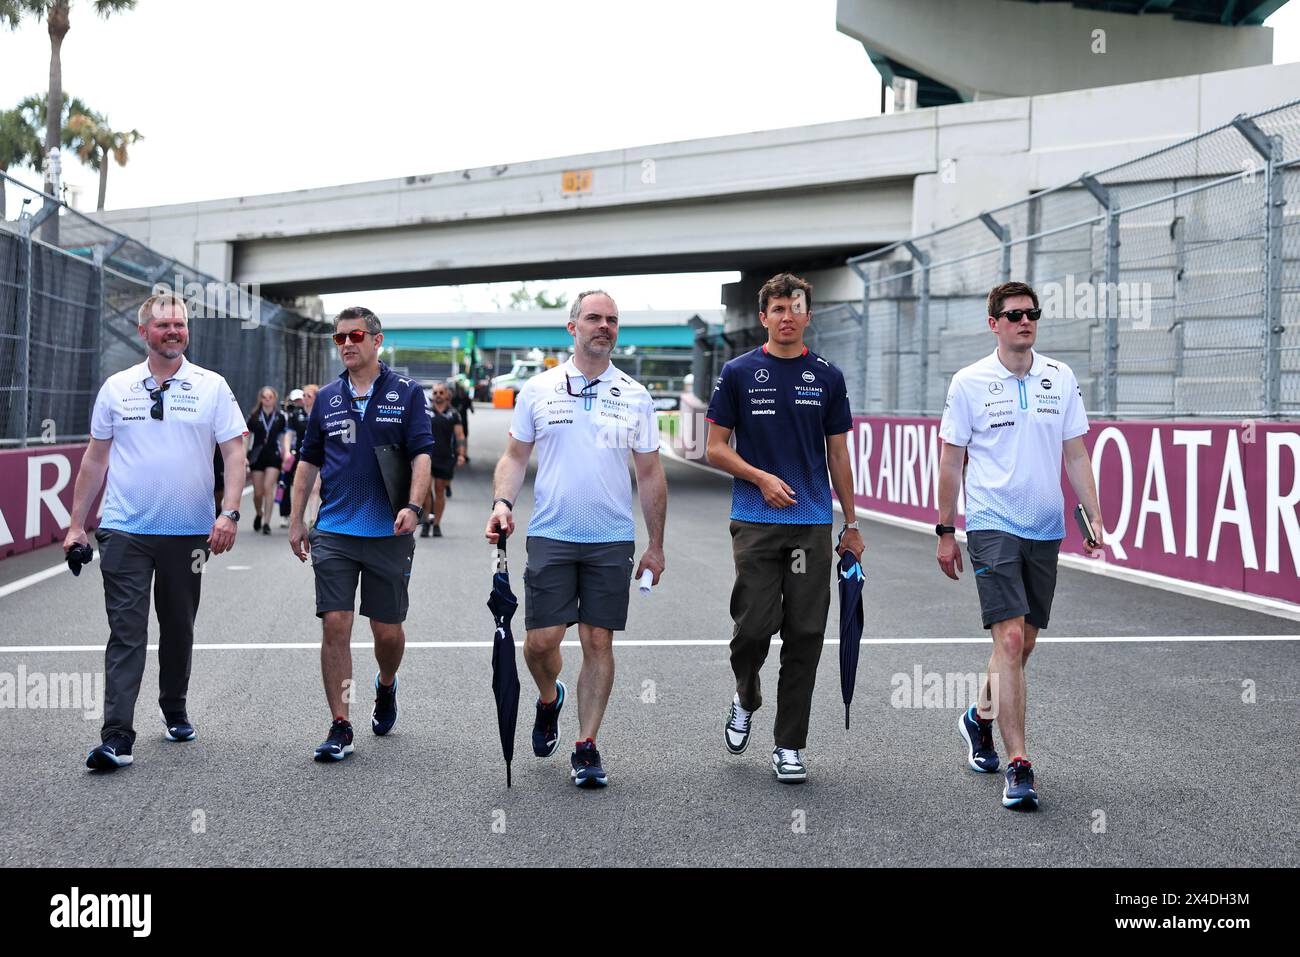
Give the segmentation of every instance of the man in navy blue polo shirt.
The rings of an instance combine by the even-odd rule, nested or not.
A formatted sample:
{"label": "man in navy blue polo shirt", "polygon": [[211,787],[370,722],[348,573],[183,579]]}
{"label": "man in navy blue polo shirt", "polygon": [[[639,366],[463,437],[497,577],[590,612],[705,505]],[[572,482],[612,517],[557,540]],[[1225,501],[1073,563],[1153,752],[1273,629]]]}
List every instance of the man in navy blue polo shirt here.
{"label": "man in navy blue polo shirt", "polygon": [[[814,686],[830,602],[832,554],[852,550],[860,560],[864,545],[856,521],[847,437],[853,422],[842,372],[802,344],[811,317],[812,287],[803,278],[781,273],[764,284],[759,293],[759,320],[769,333],[766,344],[727,363],[719,376],[708,410],[707,461],[734,476],[731,530],[736,577],[730,604],[734,625],[730,657],[737,684],[723,733],[728,752],[740,755],[748,746],[752,713],[762,705],[759,673],[769,651],[771,635],[779,631],[782,638],[772,765],[778,781],[801,782],[808,776],[799,752],[805,748]],[[846,518],[837,546],[832,547],[832,483]]]}
{"label": "man in navy blue polo shirt", "polygon": [[[317,616],[323,619],[321,666],[326,695],[333,719],[328,738],[314,750],[317,761],[341,760],[353,751],[353,730],[347,716],[352,674],[350,642],[358,577],[361,591],[360,613],[370,619],[378,665],[372,728],[376,735],[387,735],[397,720],[397,673],[404,651],[403,623],[408,610],[408,586],[415,543],[413,533],[423,513],[420,505],[429,489],[433,440],[421,385],[397,375],[377,359],[383,338],[379,317],[364,307],[348,307],[335,318],[333,337],[346,370],[334,381],[320,388],[310,415],[295,478],[289,540],[294,553],[304,562],[310,553],[315,580]],[[375,450],[382,446],[399,446],[412,465],[408,501],[394,513]],[[321,478],[321,506],[315,525],[309,534],[303,524],[304,506],[318,474]]]}

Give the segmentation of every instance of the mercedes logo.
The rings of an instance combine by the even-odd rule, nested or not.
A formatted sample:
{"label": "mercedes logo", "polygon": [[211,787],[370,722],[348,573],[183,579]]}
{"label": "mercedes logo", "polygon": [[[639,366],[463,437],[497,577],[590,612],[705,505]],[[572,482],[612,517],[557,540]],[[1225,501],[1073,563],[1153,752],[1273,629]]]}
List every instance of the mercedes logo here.
{"label": "mercedes logo", "polygon": [[992,395],[1000,395],[1003,391],[1003,384],[999,381],[994,381],[989,383],[989,390]]}
{"label": "mercedes logo", "polygon": [[769,380],[769,373],[767,369],[760,369],[755,372],[755,380],[761,384]]}

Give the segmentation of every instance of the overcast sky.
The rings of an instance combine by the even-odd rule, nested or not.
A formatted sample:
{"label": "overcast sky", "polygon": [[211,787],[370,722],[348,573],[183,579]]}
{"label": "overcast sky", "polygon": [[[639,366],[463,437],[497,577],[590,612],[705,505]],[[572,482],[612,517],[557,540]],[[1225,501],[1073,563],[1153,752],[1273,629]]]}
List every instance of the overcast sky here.
{"label": "overcast sky", "polygon": [[[138,128],[147,138],[132,148],[128,167],[110,169],[107,206],[121,208],[289,190],[858,117],[879,112],[879,78],[861,45],[835,30],[835,0],[658,0],[654,3],[508,0],[358,3],[348,0],[141,0],[136,9],[104,21],[95,16],[88,0],[73,0],[72,29],[63,46],[64,87],[121,128]],[[0,107],[47,88],[49,47],[44,24],[29,18],[17,32],[0,31]],[[608,279],[623,308],[716,308],[719,284],[735,274]],[[380,312],[491,308],[506,286],[326,296],[327,309],[362,299]],[[1274,15],[1276,63],[1300,60],[1300,1]],[[94,208],[96,174],[75,164],[65,165],[65,179],[82,187],[80,206]],[[585,281],[565,279],[548,287],[573,293]]]}

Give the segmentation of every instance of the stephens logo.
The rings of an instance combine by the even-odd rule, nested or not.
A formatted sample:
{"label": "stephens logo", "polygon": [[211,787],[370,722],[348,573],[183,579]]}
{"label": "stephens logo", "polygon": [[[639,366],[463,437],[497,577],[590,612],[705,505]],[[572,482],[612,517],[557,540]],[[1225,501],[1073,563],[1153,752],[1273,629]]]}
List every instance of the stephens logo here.
{"label": "stephens logo", "polygon": [[801,376],[804,382],[810,383],[814,382],[816,379],[815,375],[810,371],[803,372]]}
{"label": "stephens logo", "polygon": [[757,369],[754,375],[756,381],[762,383],[768,381],[769,377],[769,373],[767,369]]}
{"label": "stephens logo", "polygon": [[391,402],[395,402],[399,401],[400,397],[399,393],[395,391],[391,391],[386,394],[387,401]]}
{"label": "stephens logo", "polygon": [[996,395],[1000,395],[1003,391],[1003,386],[1001,382],[996,380],[989,383],[988,389],[991,394]]}

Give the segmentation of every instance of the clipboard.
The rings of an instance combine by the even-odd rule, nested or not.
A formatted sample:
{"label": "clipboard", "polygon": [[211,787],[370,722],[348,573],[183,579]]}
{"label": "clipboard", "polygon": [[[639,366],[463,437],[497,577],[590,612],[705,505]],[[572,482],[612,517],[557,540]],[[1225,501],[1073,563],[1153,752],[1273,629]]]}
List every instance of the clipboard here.
{"label": "clipboard", "polygon": [[392,444],[374,447],[374,452],[395,519],[399,511],[409,503],[410,488],[412,477],[412,468],[403,445]]}

